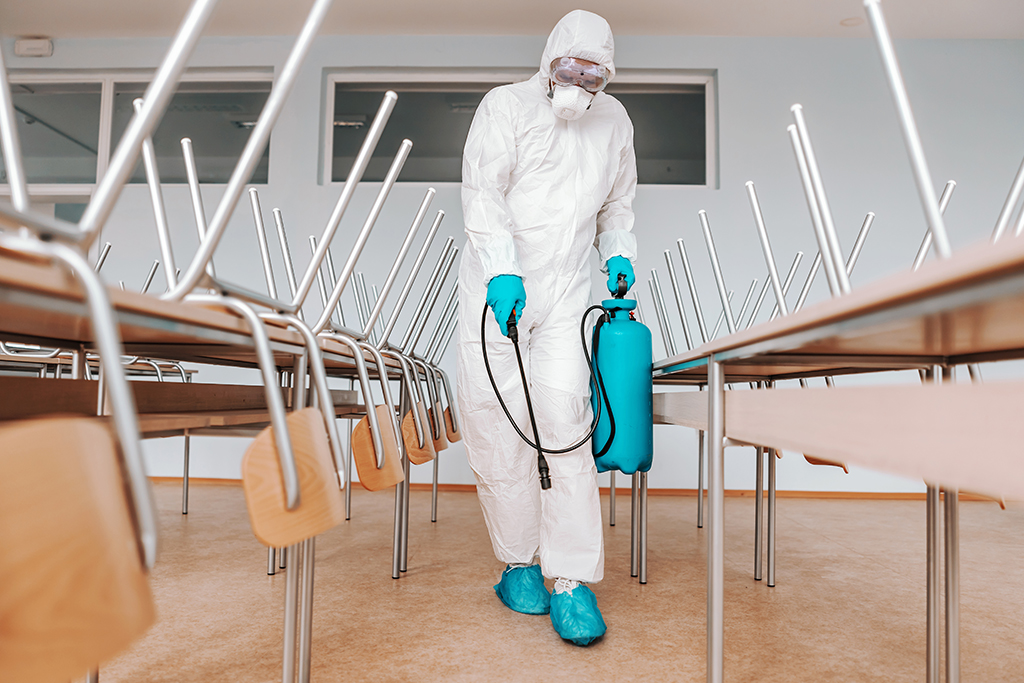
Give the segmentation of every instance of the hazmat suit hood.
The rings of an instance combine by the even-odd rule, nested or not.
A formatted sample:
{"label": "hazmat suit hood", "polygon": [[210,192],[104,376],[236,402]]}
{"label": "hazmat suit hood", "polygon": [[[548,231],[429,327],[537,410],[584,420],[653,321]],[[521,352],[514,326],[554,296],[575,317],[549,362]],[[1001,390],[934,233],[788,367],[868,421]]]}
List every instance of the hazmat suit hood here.
{"label": "hazmat suit hood", "polygon": [[609,70],[609,81],[613,79],[615,74],[614,59],[614,38],[608,22],[599,15],[583,10],[574,10],[566,15],[556,24],[549,37],[541,59],[540,71],[545,81],[551,77],[550,65],[556,59],[563,57],[571,57],[596,62]]}

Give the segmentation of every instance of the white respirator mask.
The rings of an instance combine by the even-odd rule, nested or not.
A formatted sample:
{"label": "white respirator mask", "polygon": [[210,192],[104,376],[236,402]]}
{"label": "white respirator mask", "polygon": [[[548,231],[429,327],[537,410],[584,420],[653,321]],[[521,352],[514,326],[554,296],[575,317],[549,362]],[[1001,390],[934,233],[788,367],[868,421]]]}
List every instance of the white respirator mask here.
{"label": "white respirator mask", "polygon": [[555,115],[568,121],[574,121],[580,119],[589,108],[596,95],[574,85],[568,86],[552,86],[549,91],[548,96],[552,101],[552,105]]}

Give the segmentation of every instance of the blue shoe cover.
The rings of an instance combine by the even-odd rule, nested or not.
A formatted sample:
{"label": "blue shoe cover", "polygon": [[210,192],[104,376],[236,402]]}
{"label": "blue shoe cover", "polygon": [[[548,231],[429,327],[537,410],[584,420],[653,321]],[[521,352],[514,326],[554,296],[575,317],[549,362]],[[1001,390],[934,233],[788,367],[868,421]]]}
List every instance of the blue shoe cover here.
{"label": "blue shoe cover", "polygon": [[538,565],[532,565],[527,567],[506,567],[498,584],[494,586],[494,590],[503,603],[512,610],[526,614],[549,614],[551,596],[545,587],[543,575]]}
{"label": "blue shoe cover", "polygon": [[562,638],[580,646],[586,646],[604,634],[607,628],[596,602],[596,596],[587,586],[579,585],[570,591],[552,594],[550,602],[550,617],[555,630]]}

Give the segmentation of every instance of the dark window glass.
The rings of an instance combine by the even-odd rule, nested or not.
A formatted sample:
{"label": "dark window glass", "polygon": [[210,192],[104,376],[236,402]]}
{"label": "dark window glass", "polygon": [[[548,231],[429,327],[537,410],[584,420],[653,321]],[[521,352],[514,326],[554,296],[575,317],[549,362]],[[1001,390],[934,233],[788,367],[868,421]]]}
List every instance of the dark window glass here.
{"label": "dark window glass", "polygon": [[626,107],[634,126],[634,145],[637,159],[638,181],[643,184],[667,184],[706,185],[706,129],[705,96],[702,88],[700,93],[654,93],[610,92]]}
{"label": "dark window glass", "polygon": [[[192,139],[200,183],[225,183],[229,179],[270,92],[271,82],[185,82],[180,84],[153,137],[161,181],[171,183],[187,183],[180,141],[184,136]],[[115,149],[133,114],[133,100],[143,96],[147,83],[117,83],[115,87],[112,141]],[[268,183],[269,143],[249,182],[260,184]],[[145,183],[145,175],[141,159],[131,179],[132,183]]]}
{"label": "dark window glass", "polygon": [[[335,95],[331,181],[344,181],[386,90],[396,90],[399,99],[364,176],[367,181],[382,181],[403,139],[408,137],[415,144],[399,178],[403,181],[441,182],[461,182],[462,153],[476,106],[493,84],[391,84],[337,83]],[[643,184],[706,184],[706,139],[705,96],[703,86],[644,86],[625,84],[616,88],[613,83],[608,91],[623,103],[633,122],[639,182]]]}
{"label": "dark window glass", "polygon": [[[101,85],[97,83],[44,84],[12,84],[11,89],[25,172],[29,183],[94,183],[96,179],[97,155],[99,132]],[[0,158],[0,182],[7,182],[7,173]]]}

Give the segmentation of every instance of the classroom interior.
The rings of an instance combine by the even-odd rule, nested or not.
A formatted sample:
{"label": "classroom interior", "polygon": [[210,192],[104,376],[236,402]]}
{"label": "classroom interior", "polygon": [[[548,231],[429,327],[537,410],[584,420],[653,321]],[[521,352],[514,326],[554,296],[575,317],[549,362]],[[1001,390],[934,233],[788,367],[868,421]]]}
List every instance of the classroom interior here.
{"label": "classroom interior", "polygon": [[[505,564],[495,556],[462,431],[486,428],[460,405],[459,338],[481,319],[477,303],[462,320],[460,266],[469,251],[462,186],[463,148],[481,100],[490,89],[533,77],[552,26],[576,5],[391,2],[359,7],[323,0],[288,3],[194,0],[165,3],[38,1],[0,6],[0,547],[0,681],[383,681],[432,680],[726,681],[1017,681],[1024,664],[1024,429],[1017,412],[1024,389],[1024,7],[1013,0],[874,0],[591,3],[615,33],[615,75],[601,96],[619,99],[633,123],[636,161],[634,319],[650,336],[647,471],[598,469],[605,579],[592,585],[608,631],[586,648],[561,639],[547,616],[511,612],[494,593]],[[591,302],[609,298],[597,251],[590,250]]]}

